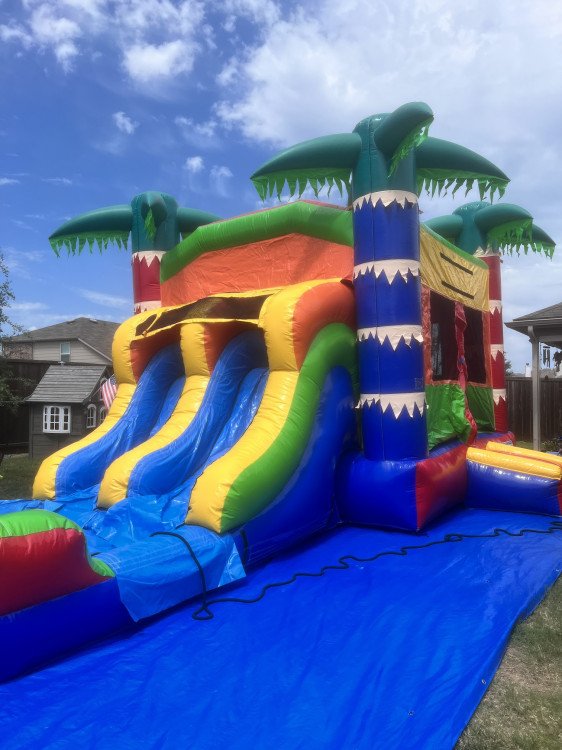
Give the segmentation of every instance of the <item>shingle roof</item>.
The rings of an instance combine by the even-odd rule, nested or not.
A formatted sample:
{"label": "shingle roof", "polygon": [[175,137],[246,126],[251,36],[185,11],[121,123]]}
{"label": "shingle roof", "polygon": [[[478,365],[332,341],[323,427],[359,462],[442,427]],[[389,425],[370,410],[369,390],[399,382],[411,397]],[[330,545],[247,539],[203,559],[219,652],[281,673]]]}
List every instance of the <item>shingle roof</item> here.
{"label": "shingle roof", "polygon": [[513,322],[524,321],[549,320],[554,319],[562,319],[562,302],[556,304],[522,316],[515,318]]}
{"label": "shingle roof", "polygon": [[48,341],[63,341],[79,339],[111,360],[111,348],[114,334],[119,325],[119,323],[80,317],[75,319],[31,331],[5,339],[7,342]]}
{"label": "shingle roof", "polygon": [[30,402],[53,403],[82,403],[90,397],[106,369],[103,365],[94,366],[78,365],[51,365],[33,392],[26,400]]}

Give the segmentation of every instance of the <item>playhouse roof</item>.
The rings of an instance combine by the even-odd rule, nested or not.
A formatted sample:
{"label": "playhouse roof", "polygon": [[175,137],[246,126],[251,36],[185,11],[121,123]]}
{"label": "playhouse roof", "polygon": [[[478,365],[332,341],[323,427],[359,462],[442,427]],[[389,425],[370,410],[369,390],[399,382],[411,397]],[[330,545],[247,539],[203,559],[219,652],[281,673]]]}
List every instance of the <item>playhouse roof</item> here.
{"label": "playhouse roof", "polygon": [[52,403],[79,404],[84,402],[90,397],[106,370],[105,366],[58,365],[51,365],[33,392],[26,400],[32,403]]}

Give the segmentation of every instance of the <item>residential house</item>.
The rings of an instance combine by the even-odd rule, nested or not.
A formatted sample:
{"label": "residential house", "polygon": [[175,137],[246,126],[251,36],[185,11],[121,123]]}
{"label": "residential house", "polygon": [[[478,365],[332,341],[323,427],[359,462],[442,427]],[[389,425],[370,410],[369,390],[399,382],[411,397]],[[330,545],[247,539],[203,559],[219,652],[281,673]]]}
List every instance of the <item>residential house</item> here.
{"label": "residential house", "polygon": [[[4,339],[2,343],[2,353],[13,388],[23,397],[29,396],[37,387],[51,364],[57,363],[54,371],[60,375],[62,384],[84,377],[86,389],[92,376],[86,367],[97,366],[97,373],[111,367],[111,352],[112,342],[118,323],[81,317],[72,320],[41,328]],[[78,438],[86,429],[78,412],[77,401],[66,401],[67,406],[73,403],[71,424],[73,429],[68,433],[60,433],[56,440],[52,437],[37,441],[34,447],[30,436],[37,435],[37,408],[29,406],[35,420],[31,431],[32,420],[21,406],[15,414],[0,403],[0,452],[16,452],[28,450],[33,455],[44,455],[36,451],[46,450],[46,444],[57,446]],[[59,363],[63,363],[66,369],[77,369],[75,373],[63,375]],[[82,398],[87,399],[90,393],[85,393]],[[113,371],[108,369],[105,378]],[[73,398],[77,395],[73,390],[71,394]],[[43,450],[38,446],[42,442]]]}
{"label": "residential house", "polygon": [[103,321],[84,317],[80,317],[65,322],[37,329],[4,339],[3,344],[3,355],[11,359],[26,359],[73,364],[88,364],[111,365],[111,347],[114,334],[119,324],[114,322]]}

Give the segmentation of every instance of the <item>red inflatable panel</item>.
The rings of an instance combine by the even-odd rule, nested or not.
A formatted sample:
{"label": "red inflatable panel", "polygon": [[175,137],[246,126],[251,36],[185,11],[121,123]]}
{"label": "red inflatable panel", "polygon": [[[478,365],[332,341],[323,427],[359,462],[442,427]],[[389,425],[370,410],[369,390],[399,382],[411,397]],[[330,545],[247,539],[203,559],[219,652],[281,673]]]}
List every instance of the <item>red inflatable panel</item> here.
{"label": "red inflatable panel", "polygon": [[84,535],[74,529],[57,528],[46,531],[33,533],[22,536],[13,536],[0,539],[0,615],[4,615],[96,584],[107,579],[92,570],[86,555]]}

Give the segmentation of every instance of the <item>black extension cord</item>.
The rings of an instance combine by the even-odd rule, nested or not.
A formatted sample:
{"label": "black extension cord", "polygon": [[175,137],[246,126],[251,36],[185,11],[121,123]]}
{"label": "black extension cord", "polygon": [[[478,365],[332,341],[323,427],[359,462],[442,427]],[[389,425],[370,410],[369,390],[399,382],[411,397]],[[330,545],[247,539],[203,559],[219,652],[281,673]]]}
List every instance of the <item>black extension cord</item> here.
{"label": "black extension cord", "polygon": [[448,533],[442,539],[424,543],[425,544],[403,546],[397,550],[386,550],[369,557],[360,557],[350,554],[344,555],[338,558],[337,563],[326,565],[316,572],[297,572],[288,579],[281,581],[266,584],[256,596],[248,599],[237,597],[222,597],[207,601],[208,593],[204,571],[196,555],[188,541],[180,534],[170,531],[156,531],[150,536],[164,535],[173,537],[182,541],[187,548],[190,555],[197,567],[201,578],[202,587],[201,606],[192,613],[192,618],[197,621],[208,621],[214,619],[214,614],[210,609],[213,605],[227,603],[254,604],[262,600],[270,589],[284,587],[296,582],[300,578],[318,578],[323,576],[329,571],[338,571],[350,569],[350,562],[361,563],[369,563],[386,556],[405,556],[411,551],[424,549],[444,544],[460,542],[467,539],[487,539],[496,538],[503,534],[510,537],[522,537],[526,534],[542,534],[547,535],[562,531],[562,521],[558,520],[552,522],[547,529],[524,529],[514,532],[501,528],[495,528],[492,533],[482,534],[470,534]]}

